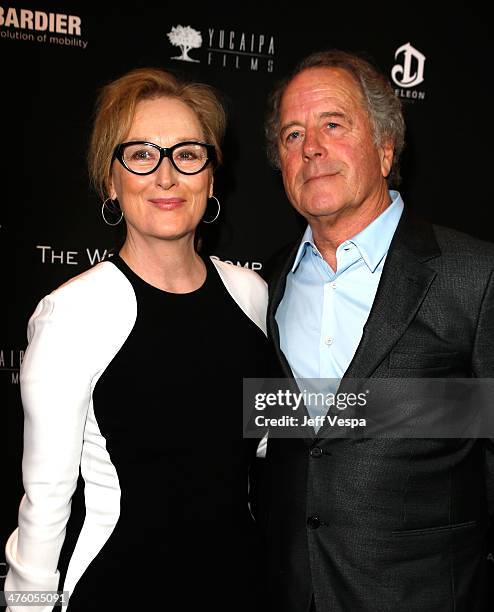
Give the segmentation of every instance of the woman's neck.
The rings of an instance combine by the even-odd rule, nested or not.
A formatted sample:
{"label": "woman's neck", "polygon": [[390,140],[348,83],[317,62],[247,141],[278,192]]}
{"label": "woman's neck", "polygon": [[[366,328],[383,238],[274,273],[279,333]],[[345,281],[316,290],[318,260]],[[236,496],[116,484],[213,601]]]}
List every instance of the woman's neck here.
{"label": "woman's neck", "polygon": [[188,293],[197,289],[204,283],[206,276],[206,268],[200,256],[195,251],[193,237],[176,240],[155,240],[136,243],[132,238],[128,236],[119,254],[128,266],[140,277],[149,284],[163,290],[173,293]]}

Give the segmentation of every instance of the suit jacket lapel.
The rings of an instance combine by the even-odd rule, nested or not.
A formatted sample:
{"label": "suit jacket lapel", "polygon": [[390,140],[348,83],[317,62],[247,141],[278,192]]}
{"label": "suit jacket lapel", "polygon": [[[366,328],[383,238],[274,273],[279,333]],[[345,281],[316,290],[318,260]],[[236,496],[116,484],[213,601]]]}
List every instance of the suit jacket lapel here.
{"label": "suit jacket lapel", "polygon": [[[431,224],[416,220],[404,211],[386,258],[377,292],[358,347],[353,358],[346,371],[339,387],[338,392],[355,391],[349,379],[361,379],[370,377],[405,332],[415,316],[433,282],[436,272],[423,263],[441,254]],[[320,439],[332,437],[331,426],[326,422],[316,435]]]}
{"label": "suit jacket lapel", "polygon": [[[436,274],[425,262],[441,255],[431,224],[417,219],[405,210],[403,214],[390,246],[374,302],[365,325],[360,343],[350,364],[345,373],[340,390],[344,389],[345,378],[369,378],[407,329],[428,292]],[[286,277],[292,266],[299,244],[297,243],[273,275],[270,284],[270,298],[268,306],[268,332],[273,340],[274,347],[285,376],[290,379],[293,375],[289,365],[280,348],[279,331],[275,318],[276,311],[285,291]],[[313,430],[307,429],[308,444],[315,436]],[[321,437],[324,427],[318,433],[317,437]]]}
{"label": "suit jacket lapel", "polygon": [[287,276],[292,267],[299,245],[299,241],[290,250],[288,255],[272,276],[272,280],[269,283],[269,298],[267,314],[267,324],[268,334],[272,339],[277,357],[281,365],[284,375],[290,379],[293,375],[291,369],[280,347],[280,342],[279,329],[275,317],[277,309],[283,297],[285,289]]}
{"label": "suit jacket lapel", "polygon": [[404,211],[388,253],[377,292],[357,350],[344,376],[350,378],[362,378],[369,377],[391,350],[409,326],[427,293],[436,274],[434,270],[423,263],[438,256],[440,253],[431,224],[414,219]]}
{"label": "suit jacket lapel", "polygon": [[[282,259],[282,262],[271,276],[269,283],[269,298],[267,316],[267,322],[268,334],[272,339],[277,357],[281,366],[283,374],[287,379],[287,384],[294,393],[300,392],[294,380],[292,371],[285,356],[280,347],[280,342],[279,329],[275,317],[277,309],[283,297],[285,289],[287,276],[293,265],[300,242],[299,240],[289,251],[289,254]],[[313,428],[309,426],[300,426],[295,430],[307,445],[311,445],[316,436]],[[300,419],[308,418],[309,414],[303,402],[298,415]]]}

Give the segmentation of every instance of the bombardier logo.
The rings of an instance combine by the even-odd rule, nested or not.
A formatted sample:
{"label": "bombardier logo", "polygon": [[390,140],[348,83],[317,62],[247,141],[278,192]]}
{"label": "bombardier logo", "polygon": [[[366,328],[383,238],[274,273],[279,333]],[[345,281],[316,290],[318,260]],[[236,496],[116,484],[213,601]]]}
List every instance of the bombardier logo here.
{"label": "bombardier logo", "polygon": [[64,46],[80,47],[85,50],[89,41],[81,39],[82,27],[82,20],[80,16],[70,14],[46,12],[37,10],[0,6],[0,37],[5,39],[53,44]]}

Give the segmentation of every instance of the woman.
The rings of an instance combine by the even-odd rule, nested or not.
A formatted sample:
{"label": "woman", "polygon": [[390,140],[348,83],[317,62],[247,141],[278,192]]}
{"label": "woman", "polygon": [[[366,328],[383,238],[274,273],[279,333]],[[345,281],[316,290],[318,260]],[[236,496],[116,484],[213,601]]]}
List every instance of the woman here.
{"label": "woman", "polygon": [[90,174],[103,199],[103,217],[112,224],[122,217],[126,225],[126,239],[119,254],[69,281],[40,302],[29,323],[29,343],[20,377],[25,419],[23,473],[25,492],[19,511],[19,526],[7,542],[8,573],[5,590],[64,590],[70,592],[69,612],[96,610],[196,610],[208,605],[217,610],[259,610],[258,578],[254,573],[255,534],[247,503],[247,465],[250,454],[242,437],[242,377],[264,377],[269,353],[264,332],[266,290],[264,281],[252,271],[201,256],[195,249],[196,230],[214,193],[213,170],[221,159],[220,143],[224,128],[224,112],[211,87],[186,83],[159,69],[138,69],[105,86],[100,97],[90,147]]}

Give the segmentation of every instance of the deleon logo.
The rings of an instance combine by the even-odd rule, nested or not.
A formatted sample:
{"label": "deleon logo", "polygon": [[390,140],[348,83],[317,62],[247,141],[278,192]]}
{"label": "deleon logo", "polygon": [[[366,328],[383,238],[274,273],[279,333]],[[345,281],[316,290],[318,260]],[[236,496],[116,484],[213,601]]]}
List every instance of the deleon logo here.
{"label": "deleon logo", "polygon": [[202,45],[202,36],[200,31],[196,30],[189,26],[179,25],[172,27],[171,31],[167,33],[168,38],[171,44],[181,48],[182,52],[180,56],[172,57],[171,59],[193,62],[199,62],[199,60],[189,57],[188,53],[191,49],[200,48]]}
{"label": "deleon logo", "polygon": [[[425,55],[416,49],[408,42],[397,49],[395,53],[395,59],[402,55],[402,63],[396,63],[392,69],[391,74],[393,81],[401,88],[394,90],[397,96],[406,98],[421,99],[425,99],[425,92],[410,91],[410,88],[417,86],[424,81],[424,75]],[[400,89],[404,87],[407,91]]]}

